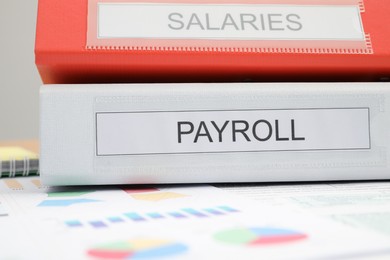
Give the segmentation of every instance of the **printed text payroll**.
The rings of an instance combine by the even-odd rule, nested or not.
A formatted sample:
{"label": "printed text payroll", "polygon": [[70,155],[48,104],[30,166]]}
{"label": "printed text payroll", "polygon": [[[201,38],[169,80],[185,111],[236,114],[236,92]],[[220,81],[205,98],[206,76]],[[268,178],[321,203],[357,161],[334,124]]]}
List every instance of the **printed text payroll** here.
{"label": "printed text payroll", "polygon": [[214,121],[209,122],[201,121],[195,124],[195,123],[188,121],[181,121],[177,122],[178,138],[178,143],[189,142],[197,143],[200,140],[204,140],[210,142],[223,142],[227,137],[230,141],[235,142],[239,139],[249,142],[254,141],[264,142],[272,139],[276,141],[304,141],[306,137],[297,136],[295,128],[295,120],[292,118],[288,124],[284,123],[283,126],[284,130],[288,127],[288,131],[283,131],[286,135],[282,136],[281,133],[281,123],[277,120],[268,120],[263,119],[255,121],[254,124],[244,120],[228,120],[223,123],[218,124]]}

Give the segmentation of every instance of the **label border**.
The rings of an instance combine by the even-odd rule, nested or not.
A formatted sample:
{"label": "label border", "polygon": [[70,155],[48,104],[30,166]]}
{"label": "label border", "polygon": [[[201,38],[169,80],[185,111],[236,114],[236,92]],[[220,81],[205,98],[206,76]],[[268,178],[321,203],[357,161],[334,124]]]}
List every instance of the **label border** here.
{"label": "label border", "polygon": [[[271,152],[295,152],[318,151],[350,151],[371,150],[372,146],[371,143],[371,128],[370,107],[343,107],[341,108],[300,108],[278,109],[241,109],[201,110],[187,110],[165,111],[134,111],[128,112],[124,111],[116,112],[95,112],[95,157],[101,157],[124,156],[134,156],[157,155],[177,155],[184,154],[182,155],[191,154],[215,154],[238,153],[248,153]],[[367,118],[368,120],[368,138],[369,144],[368,148],[349,148],[327,149],[307,149],[285,150],[265,150],[241,151],[237,151],[199,152],[191,152],[169,153],[157,153],[117,154],[98,154],[98,134],[97,120],[98,114],[120,114],[127,113],[125,114],[142,113],[162,113],[203,112],[238,111],[265,111],[306,110],[346,110],[359,109],[363,109],[367,110],[368,114]]]}
{"label": "label border", "polygon": [[[360,14],[359,16],[359,26],[362,32],[361,38],[350,39],[348,38],[324,38],[320,39],[314,38],[295,39],[287,38],[277,38],[235,37],[158,37],[154,36],[142,37],[131,37],[125,36],[121,37],[117,36],[113,37],[106,37],[100,36],[99,22],[97,22],[96,27],[97,34],[96,36],[98,40],[123,39],[128,39],[167,40],[214,40],[218,41],[222,40],[241,41],[306,41],[365,41],[365,33],[362,19]],[[176,3],[178,4],[170,3],[132,3],[132,5],[143,6],[149,6],[153,5],[158,6],[165,6],[169,5],[180,6],[198,6],[201,4],[187,3]],[[107,2],[97,2],[97,16],[99,19],[100,5],[125,5],[130,3],[123,3],[117,2],[113,3]],[[224,6],[228,5],[233,6],[253,6],[254,4],[239,3],[235,4],[207,4],[207,6]],[[300,6],[301,8],[314,7],[320,7],[324,8],[329,7],[334,7],[334,5],[313,5],[304,5]],[[336,7],[341,8],[354,7],[360,12],[359,6],[343,5],[341,4]],[[266,7],[270,6],[274,6],[277,4],[258,4]],[[285,4],[284,7],[295,7],[298,5],[289,4]]]}
{"label": "label border", "polygon": [[359,54],[369,55],[375,53],[372,44],[370,34],[364,30],[364,20],[361,13],[365,13],[364,0],[293,0],[276,0],[272,3],[268,0],[244,0],[244,2],[235,0],[201,0],[167,0],[163,3],[167,4],[226,5],[287,5],[338,6],[342,5],[349,6],[355,6],[360,10],[359,19],[363,34],[363,39],[351,41],[349,40],[332,40],[286,39],[282,40],[262,39],[245,39],[241,40],[235,39],[215,39],[179,38],[171,39],[149,38],[99,38],[97,34],[98,26],[98,4],[108,4],[112,3],[127,4],[163,4],[155,0],[146,0],[142,1],[134,0],[88,0],[88,7],[86,41],[85,49],[91,51],[99,51],[97,50],[112,51],[145,52],[159,52],[163,51],[172,52],[202,52],[225,53],[266,53],[277,54],[281,53],[288,54],[346,54],[350,55]]}

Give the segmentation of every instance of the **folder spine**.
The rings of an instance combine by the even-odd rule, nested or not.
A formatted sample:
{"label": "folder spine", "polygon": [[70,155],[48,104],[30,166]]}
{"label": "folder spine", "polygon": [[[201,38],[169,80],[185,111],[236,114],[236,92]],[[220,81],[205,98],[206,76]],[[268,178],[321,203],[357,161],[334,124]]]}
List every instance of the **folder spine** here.
{"label": "folder spine", "polygon": [[253,84],[204,84],[144,84],[122,85],[50,85],[41,87],[41,152],[41,173],[43,181],[49,185],[65,185],[136,183],[246,182],[387,179],[389,174],[390,90],[387,84],[371,83]]}

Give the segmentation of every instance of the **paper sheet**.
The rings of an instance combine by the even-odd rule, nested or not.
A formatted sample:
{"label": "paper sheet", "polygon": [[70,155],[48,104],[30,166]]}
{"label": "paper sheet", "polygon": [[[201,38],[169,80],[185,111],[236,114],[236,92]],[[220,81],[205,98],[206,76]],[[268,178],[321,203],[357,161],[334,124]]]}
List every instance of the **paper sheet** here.
{"label": "paper sheet", "polygon": [[185,185],[72,187],[55,189],[42,186],[37,177],[0,179],[0,204],[8,214],[0,216],[0,258],[13,259],[198,259],[321,259],[363,256],[376,258],[390,256],[390,240],[389,236],[363,229],[356,229],[333,219],[306,213],[298,207],[278,207],[274,200],[263,199],[272,203],[262,203],[207,185]]}
{"label": "paper sheet", "polygon": [[302,214],[309,214],[326,217],[359,230],[364,229],[390,236],[390,182],[386,181],[373,181],[371,182],[332,183],[298,184],[264,184],[216,185],[224,190],[254,200],[258,203],[291,209]]}

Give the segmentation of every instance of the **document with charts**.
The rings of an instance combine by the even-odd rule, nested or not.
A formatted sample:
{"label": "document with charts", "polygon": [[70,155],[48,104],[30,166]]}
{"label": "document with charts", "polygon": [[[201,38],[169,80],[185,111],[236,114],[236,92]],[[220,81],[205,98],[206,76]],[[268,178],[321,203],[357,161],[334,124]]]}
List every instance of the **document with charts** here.
{"label": "document with charts", "polygon": [[43,186],[37,177],[0,179],[0,242],[2,246],[0,258],[21,259],[173,259],[235,259],[239,257],[245,259],[316,259],[350,257],[362,255],[376,257],[390,255],[390,239],[388,235],[356,228],[330,218],[326,218],[292,208],[277,207],[274,203],[267,205],[212,186],[204,185],[102,186],[51,188]]}

